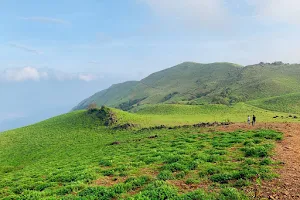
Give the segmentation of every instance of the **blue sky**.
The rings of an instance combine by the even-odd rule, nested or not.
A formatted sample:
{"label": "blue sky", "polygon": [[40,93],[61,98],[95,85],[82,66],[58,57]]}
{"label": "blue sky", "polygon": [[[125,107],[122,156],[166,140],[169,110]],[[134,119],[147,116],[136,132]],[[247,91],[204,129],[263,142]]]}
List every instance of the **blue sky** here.
{"label": "blue sky", "polygon": [[261,61],[269,62],[280,60],[293,63],[300,62],[299,52],[300,48],[299,30],[300,20],[300,2],[296,0],[88,0],[84,1],[74,0],[54,0],[48,1],[28,0],[24,1],[10,0],[0,0],[0,28],[1,32],[0,43],[0,71],[16,68],[49,68],[70,73],[88,72],[93,74],[116,74],[127,79],[139,79],[153,72],[187,61],[191,61],[203,63],[214,62],[232,62],[244,65],[257,63]]}

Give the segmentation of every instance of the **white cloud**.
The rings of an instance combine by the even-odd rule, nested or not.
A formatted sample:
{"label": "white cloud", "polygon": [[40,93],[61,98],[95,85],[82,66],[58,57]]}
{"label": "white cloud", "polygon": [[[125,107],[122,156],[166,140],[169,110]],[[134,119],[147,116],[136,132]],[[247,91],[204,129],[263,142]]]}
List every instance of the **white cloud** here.
{"label": "white cloud", "polygon": [[59,71],[46,69],[39,69],[32,67],[25,67],[23,68],[19,68],[7,69],[1,72],[0,73],[0,81],[11,82],[35,81],[51,80],[62,81],[67,81],[76,80],[89,82],[92,81],[97,80],[102,77],[95,74],[87,73],[67,73]]}
{"label": "white cloud", "polygon": [[254,6],[256,14],[259,20],[260,19],[261,19],[273,22],[278,22],[294,24],[300,24],[300,1],[298,0],[248,0],[249,4]]}
{"label": "white cloud", "polygon": [[149,5],[152,10],[158,14],[162,16],[166,16],[177,21],[181,21],[185,23],[190,23],[195,26],[201,25],[216,26],[220,25],[225,23],[228,17],[227,9],[224,0],[139,0]]}
{"label": "white cloud", "polygon": [[29,52],[33,53],[38,54],[38,55],[44,53],[35,49],[33,49],[29,47],[17,44],[12,43],[8,45],[11,45],[9,46],[16,48]]}
{"label": "white cloud", "polygon": [[23,67],[25,68],[13,69],[8,69],[1,73],[0,76],[0,80],[17,82],[22,81],[30,80],[37,81],[41,79],[43,77],[47,75],[45,74],[40,74],[37,69],[30,67]]}
{"label": "white cloud", "polygon": [[91,74],[79,74],[78,76],[79,80],[82,80],[87,82],[95,80],[99,77],[96,76]]}
{"label": "white cloud", "polygon": [[66,20],[54,18],[44,17],[23,17],[20,19],[26,20],[39,22],[44,23],[51,23],[62,24],[67,25],[71,23],[67,21]]}

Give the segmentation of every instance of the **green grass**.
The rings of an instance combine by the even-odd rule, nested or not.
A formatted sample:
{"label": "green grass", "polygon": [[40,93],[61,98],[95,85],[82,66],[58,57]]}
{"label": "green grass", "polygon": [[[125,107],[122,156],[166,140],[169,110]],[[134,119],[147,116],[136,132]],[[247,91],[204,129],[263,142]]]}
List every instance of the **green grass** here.
{"label": "green grass", "polygon": [[[232,106],[220,105],[184,105],[168,104],[146,105],[142,106],[139,110],[135,111],[137,115],[131,114],[133,121],[137,120],[141,124],[149,124],[153,125],[162,124],[170,125],[183,124],[193,124],[201,122],[215,122],[213,121],[222,122],[228,121],[233,122],[246,122],[248,115],[252,116],[253,114],[256,115],[258,122],[299,122],[300,119],[288,118],[289,114],[287,113],[272,111],[265,110],[254,106],[243,103],[239,103]],[[273,116],[285,116],[282,118],[278,118],[274,119]],[[145,123],[141,120],[145,119]],[[131,119],[125,119],[128,121]]]}
{"label": "green grass", "polygon": [[[78,111],[67,114],[30,126],[6,132],[0,135],[0,199],[179,199],[247,199],[252,193],[244,194],[243,188],[259,180],[270,179],[276,176],[273,171],[276,165],[271,158],[273,148],[276,141],[282,139],[282,134],[277,132],[268,130],[250,131],[237,131],[232,133],[220,132],[215,132],[211,129],[187,128],[152,130],[116,130],[103,126],[103,122],[84,111]],[[136,123],[141,122],[143,126],[148,126],[156,123],[153,115],[127,113],[114,110],[120,119],[119,123],[124,123],[128,119]],[[191,192],[176,186],[173,181],[180,181],[186,184],[207,183],[209,191],[199,188]],[[159,124],[169,121],[162,119]],[[146,119],[153,119],[147,123]],[[117,145],[110,145],[117,141]],[[108,180],[109,184],[105,184]]]}
{"label": "green grass", "polygon": [[300,93],[293,93],[295,94],[284,95],[276,97],[266,98],[248,102],[248,104],[268,110],[274,111],[278,111],[287,113],[291,113],[291,114],[295,113],[300,114]]}

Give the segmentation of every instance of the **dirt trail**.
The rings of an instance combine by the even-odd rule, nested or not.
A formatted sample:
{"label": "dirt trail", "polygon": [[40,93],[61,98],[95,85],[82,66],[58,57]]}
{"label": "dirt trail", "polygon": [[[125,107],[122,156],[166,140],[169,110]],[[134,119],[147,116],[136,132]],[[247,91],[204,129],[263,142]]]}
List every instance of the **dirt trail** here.
{"label": "dirt trail", "polygon": [[247,130],[258,129],[270,129],[279,131],[284,133],[284,140],[277,143],[275,151],[277,153],[272,157],[277,161],[282,161],[284,164],[278,170],[280,177],[273,180],[269,182],[264,182],[257,192],[258,198],[275,199],[289,200],[300,199],[300,123],[258,123],[255,127],[249,126],[246,124],[234,124],[227,127],[220,127],[219,129],[223,131],[233,131],[239,129]]}

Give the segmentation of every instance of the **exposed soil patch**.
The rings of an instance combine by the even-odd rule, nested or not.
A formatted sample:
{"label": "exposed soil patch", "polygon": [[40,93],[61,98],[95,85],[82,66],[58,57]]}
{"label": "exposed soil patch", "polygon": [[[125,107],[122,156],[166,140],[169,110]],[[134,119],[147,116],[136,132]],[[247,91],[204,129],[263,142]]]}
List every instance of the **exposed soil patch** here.
{"label": "exposed soil patch", "polygon": [[172,129],[189,128],[193,128],[197,127],[199,128],[204,127],[202,128],[209,127],[214,127],[223,126],[227,126],[233,123],[229,122],[220,122],[222,123],[216,122],[211,123],[207,122],[209,123],[200,123],[191,125],[171,126],[169,127],[165,125],[156,126],[152,127],[144,128],[137,130],[136,133],[138,133],[144,131],[155,130],[168,129]]}
{"label": "exposed soil patch", "polygon": [[100,186],[112,186],[119,183],[126,182],[124,181],[128,178],[126,177],[116,177],[118,178],[106,176],[105,177],[101,177],[101,178],[94,181],[94,184]]}
{"label": "exposed soil patch", "polygon": [[276,199],[289,200],[300,199],[300,123],[259,123],[256,125],[254,127],[246,124],[237,124],[239,123],[217,128],[218,130],[225,131],[246,130],[265,129],[270,129],[278,131],[284,133],[284,137],[283,141],[278,142],[275,149],[275,154],[273,157],[273,159],[279,162],[283,162],[283,166],[276,170],[280,177],[267,182],[262,183],[262,185],[255,189],[256,190],[257,199],[263,198],[270,199]]}
{"label": "exposed soil patch", "polygon": [[167,180],[168,183],[177,187],[181,191],[185,193],[188,191],[189,192],[194,191],[198,189],[203,189],[207,191],[210,191],[209,188],[211,184],[211,182],[209,181],[203,182],[196,184],[186,184],[186,181],[184,180]]}
{"label": "exposed soil patch", "polygon": [[148,176],[154,178],[158,175],[159,172],[155,169],[149,168],[141,168],[143,169],[139,169],[138,175],[143,175]]}

